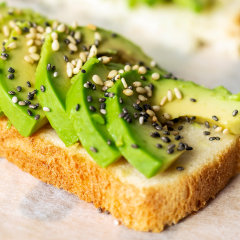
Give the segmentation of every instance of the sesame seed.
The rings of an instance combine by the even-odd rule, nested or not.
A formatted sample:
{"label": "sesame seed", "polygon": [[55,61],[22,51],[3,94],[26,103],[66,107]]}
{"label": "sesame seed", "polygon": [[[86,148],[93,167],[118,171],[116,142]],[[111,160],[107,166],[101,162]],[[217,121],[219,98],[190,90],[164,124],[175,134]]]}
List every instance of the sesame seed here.
{"label": "sesame seed", "polygon": [[136,144],[131,144],[131,147],[135,149],[138,149],[140,147]]}
{"label": "sesame seed", "polygon": [[57,39],[54,39],[52,43],[52,50],[54,51],[58,51],[60,47],[59,43]]}
{"label": "sesame seed", "polygon": [[28,46],[32,46],[34,42],[34,41],[35,40],[31,39],[27,41],[26,44]]}
{"label": "sesame seed", "polygon": [[8,27],[9,26],[4,25],[2,29],[3,33],[5,37],[9,37],[10,31]]}
{"label": "sesame seed", "polygon": [[30,56],[34,61],[38,61],[40,59],[40,55],[36,53],[32,53],[34,54],[30,54]]}
{"label": "sesame seed", "polygon": [[114,78],[118,73],[118,71],[116,70],[112,70],[108,73],[108,77],[106,78],[110,79]]}
{"label": "sesame seed", "polygon": [[7,48],[10,49],[15,49],[17,46],[16,42],[10,42],[12,43],[8,44]]}
{"label": "sesame seed", "polygon": [[32,46],[28,49],[29,53],[36,53],[37,51],[37,47],[36,46]]}
{"label": "sesame seed", "polygon": [[184,167],[180,166],[178,166],[177,165],[176,170],[181,171],[185,170],[184,169]]}
{"label": "sesame seed", "polygon": [[152,80],[159,80],[160,76],[160,74],[155,72],[156,73],[153,73],[151,77],[152,77]]}
{"label": "sesame seed", "polygon": [[48,112],[50,112],[50,108],[46,107],[43,107],[43,111]]}
{"label": "sesame seed", "polygon": [[97,84],[98,85],[103,85],[103,82],[99,75],[93,75],[92,78],[93,82]]}
{"label": "sesame seed", "polygon": [[238,110],[234,110],[232,113],[233,118],[234,117],[238,114]]}
{"label": "sesame seed", "polygon": [[88,58],[95,57],[97,54],[97,49],[95,45],[92,45],[89,52]]}
{"label": "sesame seed", "polygon": [[138,99],[143,102],[148,100],[145,96],[141,95],[138,95]]}
{"label": "sesame seed", "polygon": [[163,113],[163,117],[168,120],[171,119],[171,115],[167,113]]}
{"label": "sesame seed", "polygon": [[144,117],[142,115],[141,117],[140,115],[139,120],[140,125],[143,125],[144,121]]}
{"label": "sesame seed", "polygon": [[77,104],[75,108],[76,111],[79,111],[80,107],[80,104]]}
{"label": "sesame seed", "polygon": [[112,59],[112,57],[104,56],[101,57],[101,61],[104,65],[105,64],[109,63]]}
{"label": "sesame seed", "polygon": [[13,95],[17,94],[13,91],[8,91],[8,94]]}
{"label": "sesame seed", "polygon": [[223,132],[223,134],[228,134],[229,132],[229,130],[228,129],[224,129]]}
{"label": "sesame seed", "polygon": [[142,83],[138,81],[134,81],[136,82],[133,82],[133,86],[136,87],[141,87],[142,85]]}
{"label": "sesame seed", "polygon": [[60,24],[57,28],[57,31],[62,32],[66,31],[64,30],[66,29],[64,24]]}
{"label": "sesame seed", "polygon": [[95,32],[94,35],[94,39],[100,41],[102,40],[102,38],[99,32]]}
{"label": "sesame seed", "polygon": [[146,93],[146,89],[142,87],[137,87],[136,90],[137,93],[145,94]]}
{"label": "sesame seed", "polygon": [[45,88],[42,84],[40,87],[40,90],[43,92],[45,92]]}
{"label": "sesame seed", "polygon": [[213,117],[212,115],[212,119],[215,121],[219,121],[218,117],[214,115]]}
{"label": "sesame seed", "polygon": [[150,117],[151,115],[151,117],[155,115],[155,114],[152,110],[148,109],[146,112]]}
{"label": "sesame seed", "polygon": [[34,118],[35,120],[39,120],[40,119],[40,115],[38,113]]}
{"label": "sesame seed", "polygon": [[74,43],[70,43],[68,46],[68,47],[71,51],[75,52],[79,49],[77,47]]}
{"label": "sesame seed", "polygon": [[215,127],[215,132],[222,132],[223,128],[222,130],[222,127],[217,127],[216,129]]}
{"label": "sesame seed", "polygon": [[167,98],[169,102],[171,102],[173,98],[173,95],[171,90],[168,90],[167,93]]}
{"label": "sesame seed", "polygon": [[167,96],[164,96],[161,101],[160,104],[160,106],[164,106],[167,101]]}
{"label": "sesame seed", "polygon": [[97,148],[93,147],[90,147],[90,150],[95,153],[99,152],[98,151]]}
{"label": "sesame seed", "polygon": [[178,88],[174,88],[174,92],[176,97],[178,98],[176,99],[182,99],[182,95],[179,89]]}
{"label": "sesame seed", "polygon": [[147,70],[146,67],[142,66],[141,65],[138,69],[138,73],[141,74],[146,74]]}
{"label": "sesame seed", "polygon": [[123,91],[123,95],[124,94],[127,96],[132,96],[133,94],[133,90],[126,88],[128,89],[124,89]]}
{"label": "sesame seed", "polygon": [[106,109],[100,109],[100,113],[104,115],[107,113]]}
{"label": "sesame seed", "polygon": [[13,78],[14,80],[14,76],[15,77],[13,73],[10,73],[7,77],[7,78],[12,80]]}
{"label": "sesame seed", "polygon": [[21,106],[25,106],[27,104],[23,101],[19,101],[18,104]]}
{"label": "sesame seed", "polygon": [[153,111],[157,112],[160,111],[160,106],[156,105],[155,105],[153,106],[152,107]]}
{"label": "sesame seed", "polygon": [[126,88],[128,87],[128,86],[126,82],[125,78],[121,78],[121,81],[125,89]]}
{"label": "sesame seed", "polygon": [[152,67],[156,67],[157,64],[156,63],[153,59],[150,63],[151,68]]}
{"label": "sesame seed", "polygon": [[190,98],[190,101],[192,102],[196,102],[198,101],[194,98]]}
{"label": "sesame seed", "polygon": [[128,72],[129,71],[131,70],[131,66],[129,65],[125,65],[124,67],[124,71]]}

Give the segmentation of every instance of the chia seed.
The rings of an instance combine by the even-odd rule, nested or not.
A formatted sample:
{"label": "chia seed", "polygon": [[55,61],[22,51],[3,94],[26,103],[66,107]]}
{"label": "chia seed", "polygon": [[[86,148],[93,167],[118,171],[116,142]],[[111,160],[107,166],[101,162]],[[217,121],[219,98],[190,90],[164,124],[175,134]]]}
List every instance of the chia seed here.
{"label": "chia seed", "polygon": [[34,118],[35,120],[39,120],[40,119],[40,115],[38,113]]}
{"label": "chia seed", "polygon": [[165,136],[161,137],[161,140],[166,143],[167,143],[171,142],[170,138]]}
{"label": "chia seed", "polygon": [[163,147],[162,145],[158,143],[157,145],[156,143],[156,147],[160,149]]}
{"label": "chia seed", "polygon": [[90,147],[90,150],[95,153],[99,152],[98,151],[97,148],[93,147]]}
{"label": "chia seed", "polygon": [[82,73],[86,73],[86,72],[83,68],[81,71]]}
{"label": "chia seed", "polygon": [[104,103],[106,100],[106,98],[99,98],[99,102],[102,103]]}
{"label": "chia seed", "polygon": [[47,65],[47,71],[51,71],[52,69],[52,67],[50,63],[48,64]]}
{"label": "chia seed", "polygon": [[232,113],[233,118],[234,117],[238,114],[238,110],[234,110]]}
{"label": "chia seed", "polygon": [[8,94],[13,95],[17,94],[13,91],[8,91]]}
{"label": "chia seed", "polygon": [[214,115],[213,117],[212,115],[212,119],[215,121],[219,121],[218,117]]}
{"label": "chia seed", "polygon": [[13,73],[10,74],[6,77],[11,80],[15,78],[13,77],[15,77]]}
{"label": "chia seed", "polygon": [[31,87],[31,84],[28,80],[26,83],[28,87]]}
{"label": "chia seed", "polygon": [[184,167],[180,166],[178,166],[177,165],[176,170],[181,171],[185,170],[184,169]]}
{"label": "chia seed", "polygon": [[27,112],[29,116],[33,116],[33,112],[32,114],[31,110],[28,109]]}
{"label": "chia seed", "polygon": [[91,105],[90,107],[89,105],[89,110],[93,112],[96,112],[96,108],[95,107]]}
{"label": "chia seed", "polygon": [[11,67],[9,67],[8,70],[9,73],[14,73],[16,71]]}
{"label": "chia seed", "polygon": [[21,86],[17,86],[16,90],[19,92],[23,91],[22,90],[22,87]]}
{"label": "chia seed", "polygon": [[210,135],[210,132],[208,131],[204,131],[203,134],[206,135]]}
{"label": "chia seed", "polygon": [[183,128],[183,126],[179,126],[178,129],[180,132]]}
{"label": "chia seed", "polygon": [[198,101],[194,98],[190,98],[190,101],[192,102],[196,102]]}
{"label": "chia seed", "polygon": [[157,132],[153,132],[149,135],[154,138],[159,138],[160,136],[161,135]]}
{"label": "chia seed", "polygon": [[45,87],[42,85],[41,84],[40,90],[43,92],[45,92]]}
{"label": "chia seed", "polygon": [[136,144],[131,144],[131,147],[136,149],[140,147]]}
{"label": "chia seed", "polygon": [[210,128],[210,125],[208,121],[205,121],[205,126],[206,128]]}
{"label": "chia seed", "polygon": [[79,111],[80,107],[80,104],[77,104],[75,108],[76,111]]}
{"label": "chia seed", "polygon": [[92,96],[87,96],[87,102],[92,102],[93,100]]}

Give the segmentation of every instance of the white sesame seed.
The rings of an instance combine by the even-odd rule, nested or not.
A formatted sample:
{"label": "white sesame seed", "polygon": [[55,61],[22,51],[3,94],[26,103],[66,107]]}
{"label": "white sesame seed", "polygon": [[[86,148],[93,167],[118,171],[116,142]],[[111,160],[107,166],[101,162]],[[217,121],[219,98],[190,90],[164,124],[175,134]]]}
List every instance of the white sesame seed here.
{"label": "white sesame seed", "polygon": [[37,30],[35,28],[31,27],[29,30],[30,33],[35,34],[37,33]]}
{"label": "white sesame seed", "polygon": [[29,34],[25,35],[26,38],[31,39],[35,39],[36,38],[36,34],[34,33],[27,33]]}
{"label": "white sesame seed", "polygon": [[112,87],[114,85],[113,81],[109,80],[108,80],[104,82],[104,85],[107,87]]}
{"label": "white sesame seed", "polygon": [[109,88],[107,86],[103,86],[102,89],[102,91],[105,91]]}
{"label": "white sesame seed", "polygon": [[6,46],[8,47],[6,48],[11,49],[15,49],[17,46],[16,42],[12,42]]}
{"label": "white sesame seed", "polygon": [[76,66],[76,60],[72,60],[71,62],[74,67]]}
{"label": "white sesame seed", "polygon": [[123,92],[126,96],[132,96],[133,95],[133,91],[132,90],[127,88],[128,89],[124,89]]}
{"label": "white sesame seed", "polygon": [[52,28],[55,29],[56,29],[59,24],[58,21],[55,20],[52,24]]}
{"label": "white sesame seed", "polygon": [[36,53],[32,53],[34,54],[30,54],[30,57],[35,61],[39,61],[40,57],[40,55]]}
{"label": "white sesame seed", "polygon": [[86,62],[87,58],[87,56],[86,52],[80,52],[79,56],[83,63]]}
{"label": "white sesame seed", "polygon": [[142,86],[142,83],[138,81],[134,81],[136,82],[133,82],[133,86],[135,87],[139,87]]}
{"label": "white sesame seed", "polygon": [[124,67],[124,71],[126,71],[126,72],[131,70],[131,66],[129,65],[125,65]]}
{"label": "white sesame seed", "polygon": [[40,40],[44,39],[44,38],[43,34],[37,33],[36,35],[36,39]]}
{"label": "white sesame seed", "polygon": [[164,106],[167,101],[167,96],[164,96],[161,101],[160,104],[160,106]]}
{"label": "white sesame seed", "polygon": [[150,97],[152,97],[152,91],[150,87],[148,86],[143,87],[145,88],[147,92],[147,96]]}
{"label": "white sesame seed", "polygon": [[62,32],[64,32],[66,28],[65,29],[65,24],[61,24],[57,27],[57,31]]}
{"label": "white sesame seed", "polygon": [[95,32],[94,35],[94,39],[98,41],[101,41],[102,39],[102,38],[99,32]]}
{"label": "white sesame seed", "polygon": [[118,74],[118,71],[116,70],[111,70],[108,74],[108,79],[112,79],[113,78]]}
{"label": "white sesame seed", "polygon": [[29,53],[36,53],[37,51],[37,47],[36,46],[32,46],[28,49]]}
{"label": "white sesame seed", "polygon": [[34,41],[35,45],[40,46],[42,45],[42,41],[40,40],[36,40]]}
{"label": "white sesame seed", "polygon": [[138,70],[139,69],[139,65],[134,65],[132,68],[132,70]]}
{"label": "white sesame seed", "polygon": [[74,68],[72,63],[71,62],[67,62],[67,68],[69,68],[73,69]]}
{"label": "white sesame seed", "polygon": [[37,31],[40,33],[44,33],[44,28],[41,26],[37,26]]}
{"label": "white sesame seed", "polygon": [[74,38],[80,41],[81,39],[81,32],[80,31],[76,31],[74,35]]}
{"label": "white sesame seed", "polygon": [[8,26],[4,25],[2,29],[3,33],[5,37],[9,37],[10,32]]}
{"label": "white sesame seed", "polygon": [[43,111],[48,112],[50,112],[50,108],[46,107],[43,107]]}
{"label": "white sesame seed", "polygon": [[223,128],[222,130],[222,127],[217,127],[216,129],[215,127],[215,132],[222,132]]}
{"label": "white sesame seed", "polygon": [[78,25],[77,21],[74,21],[71,25],[73,29],[75,29],[79,26]]}
{"label": "white sesame seed", "polygon": [[137,87],[136,90],[137,93],[145,94],[146,93],[146,89],[142,87]]}
{"label": "white sesame seed", "polygon": [[103,82],[99,75],[93,75],[92,78],[93,82],[97,84],[98,85],[103,85]]}
{"label": "white sesame seed", "polygon": [[23,101],[19,101],[18,104],[21,106],[25,106],[27,104]]}
{"label": "white sesame seed", "polygon": [[14,29],[16,32],[16,33],[20,35],[21,33],[22,35],[22,30],[19,28],[21,27],[15,26]]}
{"label": "white sesame seed", "polygon": [[151,117],[155,115],[155,114],[152,110],[148,109],[146,112],[150,117],[151,115]]}
{"label": "white sesame seed", "polygon": [[224,129],[223,132],[223,134],[229,134],[229,130],[228,129]]}
{"label": "white sesame seed", "polygon": [[80,70],[80,68],[75,67],[73,70],[73,74],[78,74]]}
{"label": "white sesame seed", "polygon": [[15,95],[12,99],[13,104],[14,103],[17,103],[18,101],[18,99]]}
{"label": "white sesame seed", "polygon": [[146,98],[146,97],[142,95],[138,95],[138,99],[142,102],[149,100]]}
{"label": "white sesame seed", "polygon": [[92,45],[92,47],[90,49],[88,58],[95,57],[97,54],[97,49],[95,45]]}
{"label": "white sesame seed", "polygon": [[146,67],[142,66],[140,66],[138,70],[138,73],[141,74],[146,74],[147,70]]}
{"label": "white sesame seed", "polygon": [[120,225],[120,224],[119,220],[115,219],[114,221],[114,225],[117,225],[115,226],[119,225]]}
{"label": "white sesame seed", "polygon": [[153,59],[150,63],[151,68],[152,67],[155,67],[156,65],[156,63]]}
{"label": "white sesame seed", "polygon": [[58,51],[60,47],[58,40],[54,39],[56,40],[53,40],[52,45],[52,50],[54,51]]}
{"label": "white sesame seed", "polygon": [[25,57],[24,55],[24,60],[29,63],[32,64],[34,63],[34,61],[31,57],[26,55]]}
{"label": "white sesame seed", "polygon": [[47,26],[45,30],[46,33],[48,34],[52,32],[52,28],[49,26]]}
{"label": "white sesame seed", "polygon": [[125,89],[126,88],[128,87],[128,86],[126,82],[125,78],[121,78],[121,81]]}
{"label": "white sesame seed", "polygon": [[67,75],[70,79],[72,77],[73,73],[73,69],[71,68],[67,68]]}
{"label": "white sesame seed", "polygon": [[164,112],[163,117],[167,120],[171,119],[171,115],[167,113],[165,113]]}
{"label": "white sesame seed", "polygon": [[52,32],[51,35],[52,40],[57,40],[58,38],[58,34],[56,32]]}
{"label": "white sesame seed", "polygon": [[182,99],[182,95],[179,89],[178,88],[174,88],[175,95],[177,98],[178,99]]}
{"label": "white sesame seed", "polygon": [[160,110],[160,106],[156,105],[152,106],[152,109],[156,112],[158,112]]}
{"label": "white sesame seed", "polygon": [[155,80],[159,80],[160,76],[160,74],[156,72],[152,74],[152,79]]}
{"label": "white sesame seed", "polygon": [[152,119],[153,122],[157,122],[158,120],[156,116],[153,116]]}
{"label": "white sesame seed", "polygon": [[114,79],[116,80],[116,81],[120,79],[120,75],[118,74],[117,74]]}
{"label": "white sesame seed", "polygon": [[104,115],[107,113],[106,109],[100,109],[100,113]]}
{"label": "white sesame seed", "polygon": [[167,93],[167,98],[170,103],[173,99],[173,95],[171,90],[168,90]]}
{"label": "white sesame seed", "polygon": [[140,116],[139,118],[139,122],[142,126],[144,122],[144,117],[142,116]]}
{"label": "white sesame seed", "polygon": [[123,74],[124,72],[123,68],[122,70],[121,68],[118,72],[119,74]]}
{"label": "white sesame seed", "polygon": [[31,39],[27,41],[26,44],[28,46],[32,46],[34,42],[34,41],[35,40]]}
{"label": "white sesame seed", "polygon": [[76,52],[78,49],[76,45],[72,43],[71,42],[68,46],[68,48],[72,51]]}
{"label": "white sesame seed", "polygon": [[105,64],[109,63],[112,59],[112,57],[103,56],[100,58],[102,63]]}
{"label": "white sesame seed", "polygon": [[76,68],[82,69],[81,68],[83,64],[82,60],[81,59],[77,59]]}
{"label": "white sesame seed", "polygon": [[55,78],[58,76],[58,72],[55,71],[53,74],[53,78],[54,76]]}
{"label": "white sesame seed", "polygon": [[76,44],[76,40],[70,35],[68,35],[67,38],[70,42],[70,43],[75,44]]}
{"label": "white sesame seed", "polygon": [[14,29],[14,28],[16,25],[16,23],[12,20],[8,22],[10,23],[9,24],[10,28]]}

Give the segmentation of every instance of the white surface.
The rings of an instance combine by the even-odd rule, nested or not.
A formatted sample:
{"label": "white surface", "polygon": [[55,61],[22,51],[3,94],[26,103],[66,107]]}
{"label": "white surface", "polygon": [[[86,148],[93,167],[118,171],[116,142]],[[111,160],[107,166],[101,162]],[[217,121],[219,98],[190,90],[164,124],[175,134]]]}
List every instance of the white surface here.
{"label": "white surface", "polygon": [[[8,240],[13,239],[22,239],[26,240],[39,239],[49,240],[54,239],[106,240],[111,239],[118,240],[122,239],[129,240],[182,239],[186,240],[199,239],[240,239],[240,233],[239,225],[240,219],[240,175],[236,178],[203,210],[198,213],[187,218],[178,224],[169,228],[162,233],[158,234],[136,232],[128,229],[123,226],[114,226],[114,217],[99,213],[92,205],[79,200],[66,192],[40,182],[28,174],[21,171],[15,166],[2,159],[0,163],[0,239]],[[155,58],[162,66],[181,77],[193,80],[211,87],[223,84],[236,93],[240,90],[238,82],[240,78],[240,61],[223,51],[217,51],[214,47],[206,48],[202,51],[191,52],[192,47],[185,47],[189,43],[186,39],[184,26],[181,30],[181,25],[185,25],[179,17],[176,26],[176,34],[171,37],[175,40],[170,42],[167,28],[163,29],[158,29],[159,14],[155,11],[140,9],[135,12],[129,12],[120,1],[111,0],[72,0],[68,1],[56,0],[46,4],[47,1],[11,0],[6,2],[21,6],[31,7],[50,17],[54,17],[70,23],[77,19],[80,24],[92,23],[114,30],[123,34],[141,45],[145,51]],[[172,14],[164,16],[166,25],[173,27],[169,22]],[[182,13],[177,12],[178,16]]]}

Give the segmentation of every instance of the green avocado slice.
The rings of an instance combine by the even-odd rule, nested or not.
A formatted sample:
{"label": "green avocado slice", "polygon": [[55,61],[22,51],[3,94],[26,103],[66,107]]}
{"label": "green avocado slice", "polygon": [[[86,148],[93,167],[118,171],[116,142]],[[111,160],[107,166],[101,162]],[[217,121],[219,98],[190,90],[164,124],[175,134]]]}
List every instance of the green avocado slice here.
{"label": "green avocado slice", "polygon": [[[164,171],[169,165],[181,155],[185,151],[173,151],[174,145],[178,144],[173,135],[165,136],[159,131],[162,130],[161,125],[155,123],[151,123],[149,116],[147,117],[144,108],[147,108],[152,103],[147,99],[142,106],[139,104],[134,106],[138,101],[138,95],[135,91],[132,96],[126,96],[123,92],[130,89],[124,89],[122,82],[119,79],[109,91],[114,94],[114,98],[108,98],[106,102],[106,108],[107,112],[106,116],[107,120],[107,128],[115,143],[119,150],[129,163],[133,165],[134,167],[148,178],[153,176],[160,171]],[[123,77],[129,86],[133,86],[135,82],[140,82],[142,87],[151,87],[148,81],[143,81],[137,71],[130,71],[122,74],[121,77]],[[139,121],[141,116],[143,121]],[[169,135],[169,132],[165,133]]]}
{"label": "green avocado slice", "polygon": [[[171,119],[188,116],[188,117],[193,116],[197,118],[197,121],[202,122],[207,121],[224,129],[228,129],[230,133],[236,134],[240,134],[240,114],[237,114],[240,109],[240,101],[239,94],[235,95],[231,94],[229,91],[222,87],[218,87],[214,89],[209,89],[198,85],[192,82],[180,80],[163,79],[156,81],[151,80],[155,87],[153,102],[153,104],[160,104],[163,98],[167,96],[167,92],[170,91],[174,98],[170,101],[167,101],[161,108],[161,114],[166,113],[170,115]],[[182,96],[179,100],[175,95],[174,88],[179,90]],[[151,79],[150,73],[149,75],[148,79]]]}
{"label": "green avocado slice", "polygon": [[9,40],[5,45],[5,50],[1,56],[6,60],[0,59],[0,106],[4,113],[19,132],[22,135],[26,137],[31,135],[37,130],[44,125],[47,121],[44,113],[35,96],[36,93],[34,83],[35,85],[35,73],[37,64],[35,63],[30,64],[24,60],[24,56],[28,54],[28,48],[26,45],[26,38],[24,34],[20,34],[13,32]]}
{"label": "green avocado slice", "polygon": [[[101,167],[105,167],[117,160],[121,155],[116,147],[112,138],[108,132],[106,126],[106,122],[105,115],[100,113],[100,106],[105,104],[105,100],[104,93],[101,86],[95,84],[96,89],[94,91],[92,87],[88,88],[84,87],[88,82],[94,83],[92,80],[93,75],[97,74],[101,79],[106,80],[111,66],[106,67],[105,65],[101,63],[98,59],[92,58],[84,65],[84,69],[87,73],[80,73],[73,78],[75,78],[74,83],[71,87],[68,93],[66,103],[67,111],[80,140],[82,145],[93,158]],[[98,102],[100,98],[101,102]]]}

